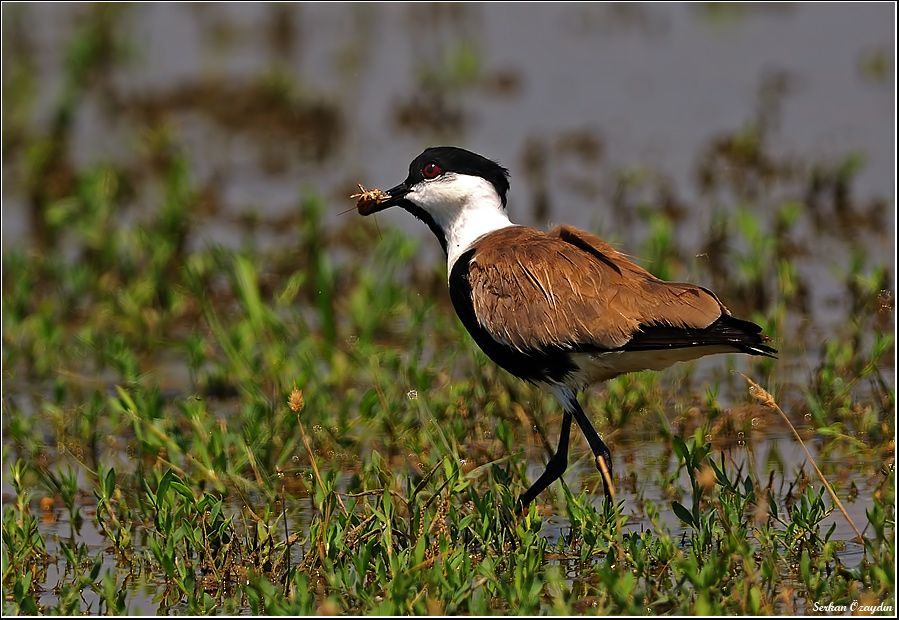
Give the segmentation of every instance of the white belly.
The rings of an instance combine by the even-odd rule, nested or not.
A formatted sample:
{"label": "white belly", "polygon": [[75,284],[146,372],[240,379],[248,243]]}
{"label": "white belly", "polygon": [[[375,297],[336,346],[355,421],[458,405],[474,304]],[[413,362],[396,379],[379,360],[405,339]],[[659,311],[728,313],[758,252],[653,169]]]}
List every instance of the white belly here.
{"label": "white belly", "polygon": [[714,345],[650,351],[620,351],[594,354],[584,353],[573,354],[572,358],[577,367],[569,384],[577,389],[581,389],[593,383],[604,381],[625,373],[647,370],[662,370],[678,362],[688,361],[711,354],[736,352],[734,348],[726,345]]}

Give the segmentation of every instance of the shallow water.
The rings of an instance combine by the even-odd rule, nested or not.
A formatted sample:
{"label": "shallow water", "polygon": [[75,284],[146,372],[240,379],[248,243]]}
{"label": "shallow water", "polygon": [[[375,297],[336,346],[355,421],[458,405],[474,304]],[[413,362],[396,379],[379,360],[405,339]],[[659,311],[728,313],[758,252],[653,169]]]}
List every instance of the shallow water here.
{"label": "shallow water", "polygon": [[[627,474],[634,472],[633,465],[619,462],[635,449],[642,478],[635,489],[619,483],[617,501],[624,501],[623,515],[628,517],[622,532],[638,532],[655,528],[640,507],[646,500],[658,505],[662,525],[676,538],[689,545],[690,529],[679,521],[670,508],[672,498],[663,496],[649,473],[658,466],[676,467],[676,457],[651,442],[642,441],[631,445],[613,446],[613,455],[619,461],[616,467]],[[57,559],[48,566],[41,602],[49,605],[55,601],[54,586],[62,580],[66,562],[60,554],[60,541],[71,541],[71,529],[68,513],[58,506],[44,512],[35,505],[35,512],[41,513],[41,531],[47,543],[47,554]],[[752,455],[758,471],[764,471],[764,463],[770,450],[777,450],[787,472],[797,472],[804,466],[804,455],[790,447],[794,445],[791,437],[783,433],[766,433],[752,439],[751,449],[746,445],[723,449],[726,458],[738,468]],[[165,583],[160,577],[149,574],[138,564],[130,567],[118,563],[110,551],[103,555],[103,569],[132,570],[135,575],[126,586],[129,613],[159,613]],[[595,493],[593,501],[598,506],[603,502],[601,484],[588,452],[576,442],[570,466],[563,479],[573,494],[587,488]],[[848,569],[855,568],[864,558],[864,546],[852,541],[854,533],[842,514],[835,510],[822,522],[821,531],[825,533],[832,524],[836,525],[831,539],[844,542],[835,557]],[[862,472],[873,465],[848,472],[848,479],[841,479],[841,484],[855,483],[859,491],[857,499],[844,502],[850,517],[857,523],[865,523],[871,495],[880,482],[880,476]],[[88,501],[80,506],[84,519],[77,529],[76,540],[79,545],[85,545],[91,555],[108,549],[109,541],[96,528],[91,518],[96,505]],[[551,547],[570,536],[571,523],[563,513],[550,512],[544,520],[542,532]],[[315,516],[309,504],[302,501],[290,501],[293,507],[288,517],[288,526],[291,532],[305,530]],[[819,465],[827,472],[841,464],[833,457],[821,457],[812,442],[810,448]],[[101,599],[88,588],[83,593],[85,608],[97,612]],[[543,461],[536,457],[528,466],[528,475],[533,481],[543,470]],[[295,566],[302,561],[304,550],[298,543],[292,548],[291,561]],[[226,509],[239,521],[243,508],[239,502],[230,501]],[[568,580],[577,580],[583,572],[583,567],[573,562],[568,571]],[[12,489],[3,484],[4,503],[13,499]],[[685,472],[680,472],[681,487],[689,488],[689,480]],[[168,613],[184,613],[183,603],[167,609]],[[143,528],[137,527],[132,534],[137,541],[144,535]],[[562,494],[558,481],[547,492]],[[676,498],[689,506],[690,496]],[[721,455],[713,451],[713,456],[717,461]],[[249,608],[243,608],[241,614],[249,613]],[[345,489],[346,477],[340,486]],[[783,478],[777,476],[775,485]],[[540,502],[550,501],[545,496]],[[551,510],[547,505],[541,510]]]}
{"label": "shallow water", "polygon": [[[191,163],[192,184],[207,189],[215,208],[190,245],[253,243],[289,247],[294,241],[276,223],[294,209],[300,192],[315,191],[327,198],[330,225],[342,225],[356,214],[341,215],[357,182],[386,188],[401,180],[412,157],[429,144],[454,143],[498,159],[512,170],[510,211],[517,222],[544,227],[564,222],[598,231],[628,250],[645,238],[647,223],[637,207],[617,204],[622,174],[650,180],[631,203],[657,199],[663,187],[684,211],[674,228],[677,242],[699,254],[714,209],[734,205],[730,196],[704,192],[697,177],[701,156],[717,137],[755,122],[767,125],[766,148],[804,173],[860,153],[864,163],[851,188],[851,202],[862,213],[875,212],[881,222],[826,234],[808,225],[797,232],[797,270],[811,284],[808,325],[778,368],[797,382],[808,379],[830,331],[847,320],[850,303],[843,278],[853,245],[863,246],[895,276],[894,6],[883,4],[701,6],[677,4],[301,5],[172,5],[159,3],[129,6],[120,13],[129,51],[126,61],[109,69],[109,99],[90,94],[77,109],[69,151],[75,166],[109,161],[126,168],[143,166],[142,138],[149,119],[162,110]],[[84,5],[4,5],[4,80],[14,62],[32,62],[39,94],[29,114],[35,127],[45,128],[64,85],[63,56]],[[13,145],[3,157],[2,238],[4,248],[30,244],[29,202],[22,180],[26,153]],[[290,82],[292,111],[313,102],[325,112],[308,118],[240,98],[265,76]],[[777,449],[791,473],[805,462],[792,437],[774,428],[751,439],[757,469],[770,451]],[[649,435],[614,447],[616,458],[636,458],[650,467],[670,467],[670,458]],[[424,238],[420,261],[441,260],[426,228],[405,214],[387,212],[377,222]],[[858,500],[846,505],[855,521],[863,523],[876,480],[867,464],[846,474],[859,488]],[[769,218],[781,200],[803,195],[801,181],[780,180],[750,207]],[[600,489],[589,458],[581,458],[565,476],[572,490]],[[633,492],[623,485],[621,497],[631,506],[644,499],[671,506],[649,476]],[[148,186],[135,193],[134,221],[158,208],[160,188]],[[154,583],[136,583],[131,610],[155,611]],[[69,526],[59,509],[41,526],[48,539],[68,536]],[[160,360],[171,378],[165,387],[179,394],[186,382],[178,361]],[[552,543],[569,527],[564,516],[554,515],[543,524]],[[94,549],[105,541],[86,519],[78,540]],[[726,373],[716,361],[703,361],[698,374],[718,382]],[[853,534],[837,511],[824,524],[837,523],[835,538],[848,541]],[[859,547],[849,542],[839,557],[850,567],[862,559]],[[272,225],[248,231],[240,217],[247,212]],[[528,474],[535,479],[544,467],[536,449]],[[672,532],[684,529],[669,509],[662,514]],[[739,463],[748,457],[744,446],[728,452]],[[299,528],[312,517],[301,509],[293,516]],[[872,68],[881,54],[888,67],[884,76]],[[637,515],[627,526],[638,530],[648,524]],[[893,374],[893,361],[882,360],[883,373]],[[24,389],[4,381],[4,393]],[[13,491],[3,482],[4,504]]]}
{"label": "shallow water", "polygon": [[[271,216],[292,205],[299,187],[311,187],[334,199],[356,179],[385,186],[403,178],[407,163],[423,146],[443,138],[498,158],[514,172],[510,202],[521,223],[541,225],[528,210],[532,189],[521,170],[527,142],[543,144],[552,192],[552,219],[584,226],[615,220],[583,185],[609,183],[611,170],[637,167],[663,175],[689,204],[696,199],[695,156],[712,137],[752,121],[759,110],[760,87],[776,75],[785,84],[774,138],[778,153],[830,161],[859,150],[866,160],[856,185],[859,200],[893,197],[894,161],[891,75],[880,82],[864,75],[865,57],[892,49],[892,8],[884,4],[748,6],[714,12],[695,5],[604,5],[334,6],[325,3],[290,7],[282,17],[295,28],[287,50],[276,54],[269,50],[268,34],[276,7],[236,3],[213,11],[198,6],[144,5],[128,8],[123,18],[133,56],[124,66],[111,69],[111,79],[126,109],[105,116],[94,100],[78,116],[71,151],[77,163],[135,158],[132,106],[194,84],[247,83],[276,68],[340,111],[340,143],[317,162],[293,149],[301,136],[279,135],[281,144],[269,145],[267,135],[250,135],[244,127],[225,128],[186,105],[172,105],[176,127],[184,140],[200,186],[213,178],[226,210],[251,209]],[[21,14],[43,93],[31,115],[38,121],[45,119],[61,86],[60,57],[83,5],[4,7],[5,15]],[[446,97],[466,122],[454,126],[445,114],[419,133],[395,122],[396,107],[419,90],[418,74],[436,70],[447,58],[469,49],[477,55],[474,82],[447,89]],[[26,226],[20,190],[13,175],[4,184],[4,243],[15,243]],[[265,169],[260,150],[273,147],[283,159]],[[382,217],[392,225],[405,226],[407,218],[391,214]],[[490,90],[498,75],[516,87]],[[14,171],[17,161],[5,158],[6,173]],[[887,208],[888,228],[895,224],[894,210]]]}

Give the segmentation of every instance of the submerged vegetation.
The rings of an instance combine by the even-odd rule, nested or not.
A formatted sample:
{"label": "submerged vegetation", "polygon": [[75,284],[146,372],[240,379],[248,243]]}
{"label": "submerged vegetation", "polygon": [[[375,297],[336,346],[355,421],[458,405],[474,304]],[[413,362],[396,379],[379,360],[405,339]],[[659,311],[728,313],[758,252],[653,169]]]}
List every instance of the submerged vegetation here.
{"label": "submerged vegetation", "polygon": [[[576,441],[566,482],[553,484],[522,517],[513,505],[553,446],[562,414],[550,397],[500,371],[472,343],[449,306],[441,261],[416,260],[430,249],[398,231],[337,213],[353,205],[304,188],[285,214],[227,216],[212,188],[195,183],[198,165],[166,116],[190,107],[227,126],[233,122],[219,89],[189,88],[125,113],[105,72],[122,52],[114,37],[118,8],[93,14],[69,50],[65,87],[45,128],[27,122],[29,67],[20,65],[4,85],[4,181],[22,188],[30,235],[26,243],[3,245],[3,452],[2,577],[4,614],[154,613],[385,614],[591,613],[612,614],[801,614],[823,605],[895,606],[895,541],[893,263],[863,240],[884,233],[887,207],[881,202],[859,203],[852,186],[864,160],[853,152],[837,163],[786,159],[771,145],[777,86],[765,85],[756,118],[695,154],[701,216],[691,221],[702,238],[684,241],[685,202],[662,178],[643,170],[609,170],[615,186],[598,198],[622,219],[607,223],[656,274],[708,283],[735,312],[763,325],[781,351],[780,360],[749,361],[735,356],[622,377],[590,393],[586,409],[614,451],[619,502],[606,504],[587,447]],[[265,141],[286,127],[307,123],[304,154],[313,160],[330,156],[342,114],[306,91],[272,80],[240,93],[238,108],[249,117],[278,103],[273,126],[245,119],[243,127]],[[89,91],[139,128],[138,162],[76,161],[69,149],[74,115]],[[754,400],[737,369],[769,390],[795,426],[863,536],[855,535],[778,414]],[[444,76],[427,74],[428,97],[440,97],[446,85],[482,84],[483,61],[467,46]],[[588,134],[555,142],[559,152],[601,160],[601,142]],[[849,303],[828,307],[835,317],[819,317],[815,283],[820,278]],[[238,241],[215,244],[213,230],[231,216],[241,228]]]}

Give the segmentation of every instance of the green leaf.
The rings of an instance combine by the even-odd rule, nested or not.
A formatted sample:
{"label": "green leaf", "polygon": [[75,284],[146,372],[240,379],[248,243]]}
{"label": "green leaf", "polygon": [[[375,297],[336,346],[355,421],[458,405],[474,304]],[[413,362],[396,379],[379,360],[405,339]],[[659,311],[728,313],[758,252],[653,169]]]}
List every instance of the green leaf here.
{"label": "green leaf", "polygon": [[173,473],[171,469],[167,469],[163,475],[157,487],[156,494],[157,500],[164,498],[172,481]]}
{"label": "green leaf", "polygon": [[777,504],[773,495],[769,490],[768,495],[768,501],[770,514],[776,519],[778,518],[778,509]]}
{"label": "green leaf", "polygon": [[678,456],[680,460],[684,461],[689,466],[689,451],[687,447],[682,438],[676,436],[672,438],[673,448],[675,452]]}
{"label": "green leaf", "polygon": [[751,613],[756,615],[761,612],[761,593],[757,586],[752,586],[749,593],[749,608]]}
{"label": "green leaf", "polygon": [[747,475],[744,481],[744,488],[747,496],[752,495],[754,490],[754,485],[752,481],[750,476]]}
{"label": "green leaf", "polygon": [[194,503],[195,498],[191,489],[178,480],[173,480],[171,483],[171,488],[184,497]]}
{"label": "green leaf", "polygon": [[114,492],[116,484],[116,473],[114,468],[111,468],[107,473],[104,483],[104,492],[107,498],[111,498]]}
{"label": "green leaf", "polygon": [[684,522],[688,525],[695,528],[696,524],[692,515],[682,504],[676,501],[672,501],[672,508],[676,515]]}
{"label": "green leaf", "polygon": [[234,264],[234,275],[239,297],[252,325],[257,328],[262,328],[266,314],[265,307],[260,294],[257,271],[255,266],[248,258],[241,256],[236,256]]}
{"label": "green leaf", "polygon": [[90,572],[90,582],[96,582],[102,567],[102,557],[97,557],[95,559]]}
{"label": "green leaf", "polygon": [[811,575],[811,562],[808,550],[804,549],[801,556],[800,561],[800,574],[804,583],[809,586]]}

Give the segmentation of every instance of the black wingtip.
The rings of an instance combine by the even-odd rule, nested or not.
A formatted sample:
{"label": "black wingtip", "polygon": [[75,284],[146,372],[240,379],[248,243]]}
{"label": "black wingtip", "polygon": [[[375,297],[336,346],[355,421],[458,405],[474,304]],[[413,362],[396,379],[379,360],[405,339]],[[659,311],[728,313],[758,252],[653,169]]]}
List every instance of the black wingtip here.
{"label": "black wingtip", "polygon": [[776,359],[778,350],[764,343],[771,339],[762,333],[762,328],[753,322],[736,318],[730,315],[724,315],[704,329],[679,328],[663,325],[642,326],[640,331],[621,350],[640,350],[669,349],[702,346],[724,345],[732,347],[737,351],[752,355]]}
{"label": "black wingtip", "polygon": [[777,359],[778,350],[765,343],[770,341],[770,337],[761,333],[763,328],[753,322],[726,315],[720,318],[711,328],[716,328],[730,333],[732,337],[735,336],[733,343],[737,348],[750,355],[760,356]]}

